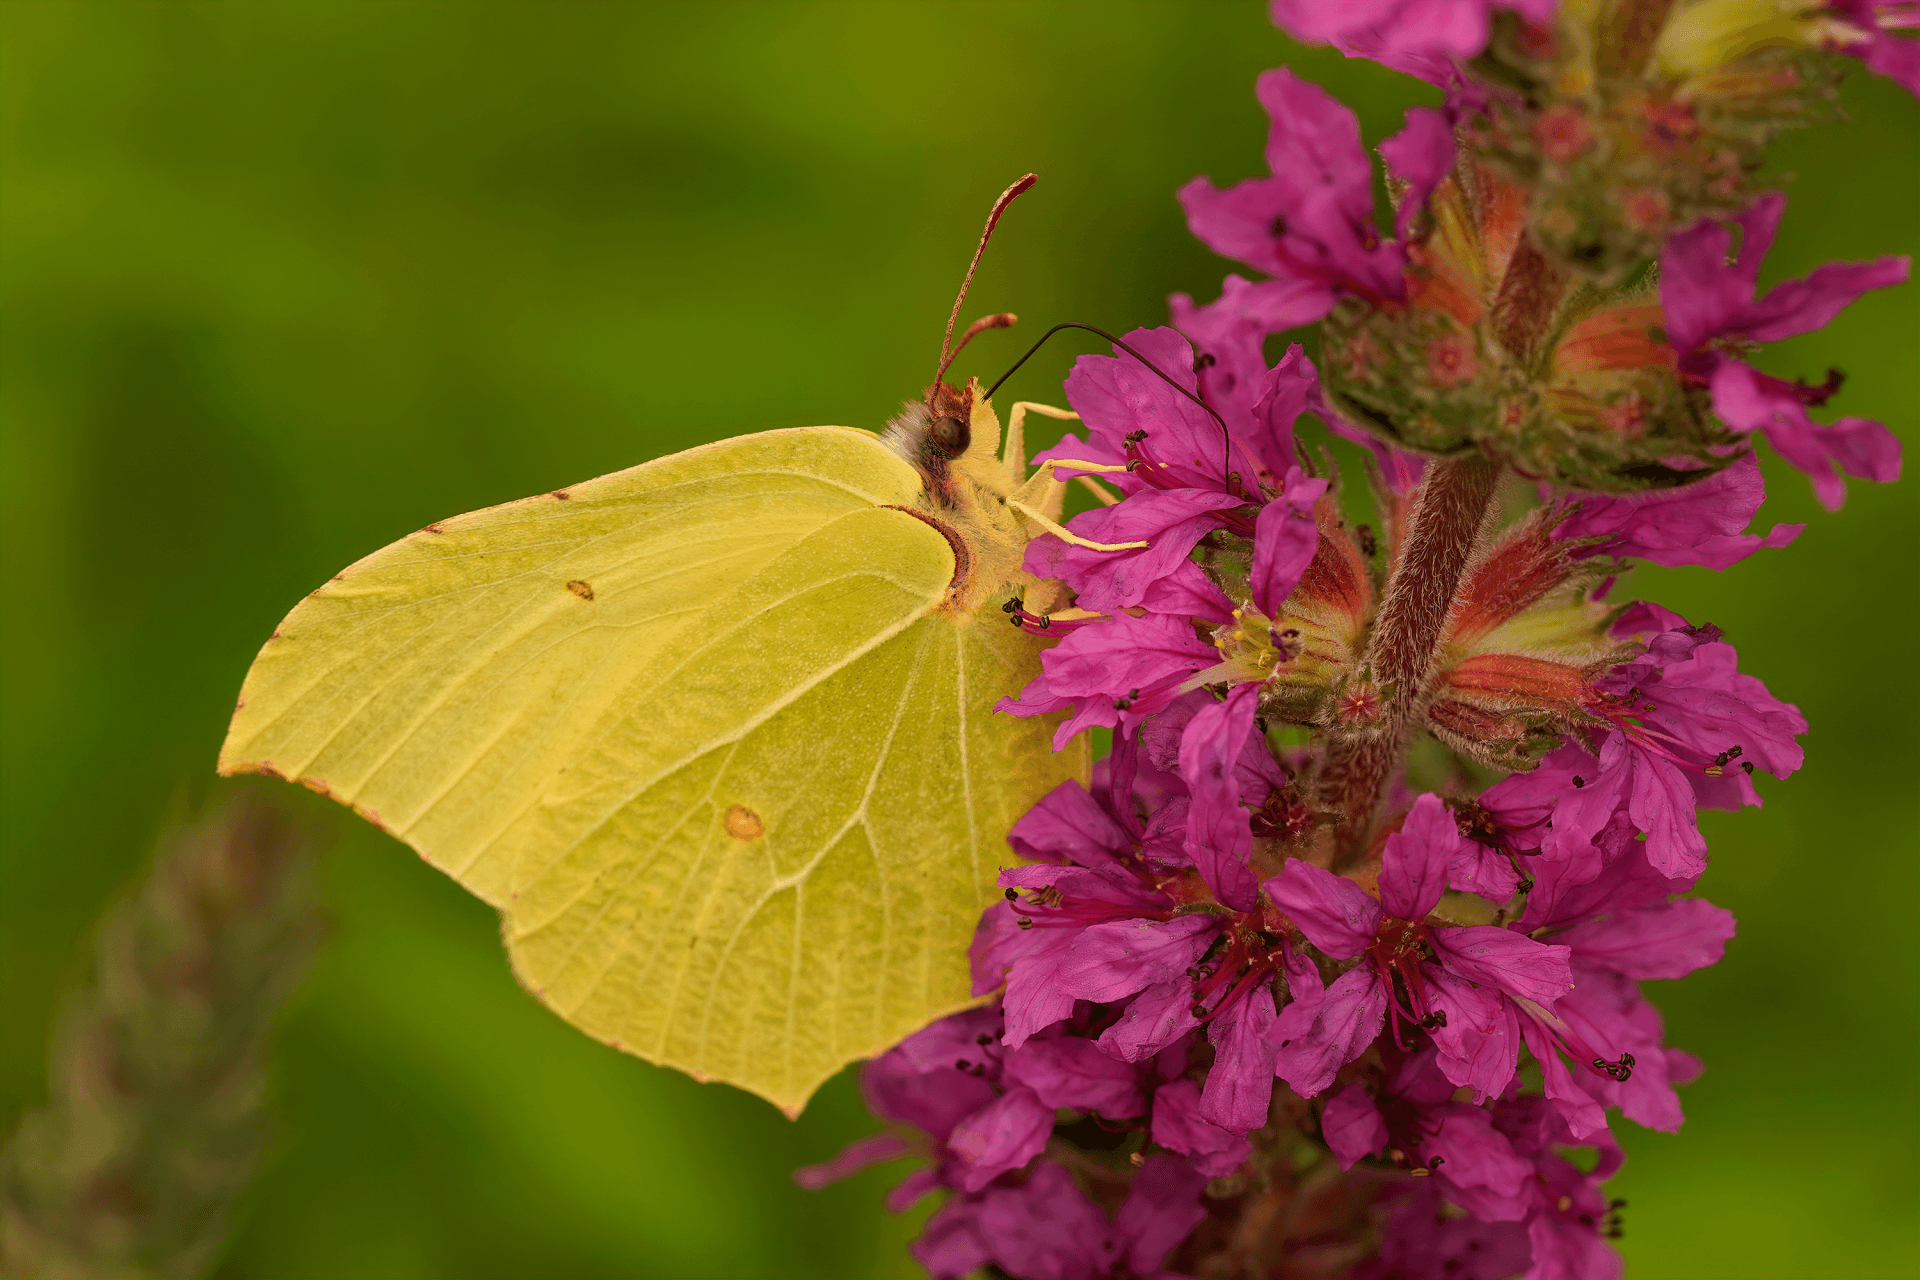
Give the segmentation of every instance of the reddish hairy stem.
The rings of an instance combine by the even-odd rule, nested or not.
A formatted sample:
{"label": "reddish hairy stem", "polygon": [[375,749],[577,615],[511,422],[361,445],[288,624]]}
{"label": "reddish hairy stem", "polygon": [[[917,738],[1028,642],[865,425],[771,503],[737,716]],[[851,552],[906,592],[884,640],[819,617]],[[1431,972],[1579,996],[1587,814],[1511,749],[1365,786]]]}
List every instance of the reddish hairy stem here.
{"label": "reddish hairy stem", "polygon": [[1320,801],[1345,816],[1341,845],[1349,859],[1367,847],[1382,797],[1402,762],[1411,734],[1425,710],[1424,690],[1442,631],[1463,574],[1490,512],[1500,466],[1478,454],[1434,464],[1416,497],[1404,544],[1375,622],[1364,663],[1382,689],[1392,689],[1380,722],[1366,731],[1330,742]]}

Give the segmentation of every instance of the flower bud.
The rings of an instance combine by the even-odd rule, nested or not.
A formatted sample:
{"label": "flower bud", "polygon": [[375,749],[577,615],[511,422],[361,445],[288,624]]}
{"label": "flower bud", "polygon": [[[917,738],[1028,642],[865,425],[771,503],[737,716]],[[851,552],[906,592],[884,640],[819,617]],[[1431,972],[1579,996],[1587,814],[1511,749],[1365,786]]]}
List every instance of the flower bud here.
{"label": "flower bud", "polygon": [[1758,190],[1750,180],[1779,131],[1832,115],[1837,64],[1824,50],[1834,42],[1835,21],[1819,4],[1776,0],[1615,0],[1611,3],[1562,4],[1551,27],[1532,24],[1509,12],[1496,21],[1490,46],[1472,68],[1495,87],[1488,116],[1471,134],[1472,145],[1515,180],[1533,187],[1528,226],[1541,249],[1572,272],[1600,284],[1617,284],[1657,253],[1664,233],[1705,216],[1727,216],[1750,202]]}
{"label": "flower bud", "polygon": [[1523,474],[1593,491],[1624,492],[1668,487],[1710,475],[1743,451],[1740,440],[1711,417],[1703,390],[1680,379],[1661,304],[1650,279],[1625,288],[1602,289],[1582,280],[1540,249],[1526,226],[1526,193],[1490,168],[1464,161],[1433,196],[1434,233],[1410,249],[1405,303],[1344,300],[1325,323],[1327,357],[1322,372],[1329,399],[1346,417],[1393,444],[1442,457],[1482,450],[1507,461]]}

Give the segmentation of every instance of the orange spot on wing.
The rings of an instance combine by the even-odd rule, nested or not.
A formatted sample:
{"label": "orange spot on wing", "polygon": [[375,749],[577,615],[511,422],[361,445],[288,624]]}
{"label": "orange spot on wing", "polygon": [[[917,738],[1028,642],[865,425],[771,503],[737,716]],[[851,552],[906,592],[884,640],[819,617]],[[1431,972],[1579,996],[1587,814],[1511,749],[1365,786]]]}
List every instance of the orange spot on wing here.
{"label": "orange spot on wing", "polygon": [[744,805],[734,804],[727,809],[724,818],[724,825],[729,834],[737,839],[748,840],[757,838],[765,833],[765,824],[757,813]]}

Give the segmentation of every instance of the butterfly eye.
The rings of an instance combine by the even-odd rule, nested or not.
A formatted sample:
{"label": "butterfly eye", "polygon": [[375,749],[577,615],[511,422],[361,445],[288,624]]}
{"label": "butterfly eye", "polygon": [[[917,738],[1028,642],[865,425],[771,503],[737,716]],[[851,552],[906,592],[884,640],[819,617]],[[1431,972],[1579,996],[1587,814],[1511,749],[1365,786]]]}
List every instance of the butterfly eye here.
{"label": "butterfly eye", "polygon": [[943,458],[958,458],[966,452],[970,444],[970,426],[964,419],[952,414],[944,414],[935,418],[929,425],[927,432],[927,446],[930,451]]}

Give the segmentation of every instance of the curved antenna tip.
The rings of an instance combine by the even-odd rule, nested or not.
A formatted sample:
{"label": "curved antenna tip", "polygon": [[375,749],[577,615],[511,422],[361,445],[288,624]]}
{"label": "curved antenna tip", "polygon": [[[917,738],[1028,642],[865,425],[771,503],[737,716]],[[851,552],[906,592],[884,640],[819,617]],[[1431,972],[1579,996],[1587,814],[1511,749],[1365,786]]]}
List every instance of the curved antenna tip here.
{"label": "curved antenna tip", "polygon": [[941,385],[949,366],[970,337],[982,327],[1006,327],[999,324],[986,324],[987,317],[969,328],[958,347],[952,341],[954,327],[980,261],[1000,218],[1013,201],[1037,183],[1037,174],[1027,173],[1004,190],[994,203],[954,304],[945,330],[940,359],[933,385],[935,389]]}

